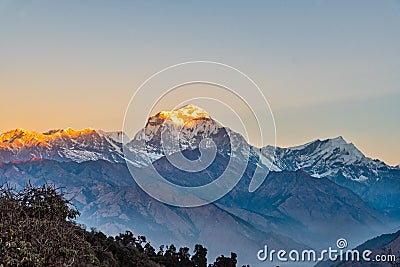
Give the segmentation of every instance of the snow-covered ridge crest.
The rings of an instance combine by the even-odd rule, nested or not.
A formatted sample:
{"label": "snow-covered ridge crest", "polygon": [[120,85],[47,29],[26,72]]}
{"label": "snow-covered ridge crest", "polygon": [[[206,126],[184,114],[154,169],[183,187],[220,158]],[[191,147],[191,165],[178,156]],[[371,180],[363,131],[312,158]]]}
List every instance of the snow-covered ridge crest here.
{"label": "snow-covered ridge crest", "polygon": [[21,128],[17,128],[17,129],[6,132],[0,135],[0,147],[9,148],[15,148],[22,147],[35,146],[40,145],[49,146],[51,142],[58,139],[67,138],[74,138],[78,136],[87,135],[96,131],[90,128],[86,128],[81,130],[75,130],[71,128],[63,129],[50,130],[44,133],[40,133],[33,131],[29,131]]}
{"label": "snow-covered ridge crest", "polygon": [[34,131],[30,131],[19,128],[0,135],[0,162],[8,162],[16,160],[28,160],[36,158],[56,160],[59,161],[72,161],[81,162],[91,160],[97,160],[101,159],[118,162],[123,162],[122,150],[122,146],[121,142],[123,134],[122,132],[108,132],[87,128],[80,130],[75,130],[71,128],[50,130],[43,133],[39,133]]}

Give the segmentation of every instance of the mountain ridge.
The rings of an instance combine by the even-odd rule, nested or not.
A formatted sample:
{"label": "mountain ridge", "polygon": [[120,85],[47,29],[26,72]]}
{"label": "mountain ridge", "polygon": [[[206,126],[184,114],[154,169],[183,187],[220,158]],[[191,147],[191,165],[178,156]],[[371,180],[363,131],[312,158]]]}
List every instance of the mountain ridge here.
{"label": "mountain ridge", "polygon": [[[127,140],[127,135],[120,130],[118,131],[105,131],[100,129],[86,128],[78,130],[69,127],[65,128],[52,129],[42,132],[33,131],[20,128],[13,129],[2,133],[0,133],[0,148],[20,148],[24,146],[34,146],[43,145],[49,148],[49,144],[44,142],[49,142],[55,139],[70,138],[87,135],[98,134],[109,138],[120,145],[123,145],[123,140]],[[318,138],[299,145],[283,147],[277,146],[276,149],[298,151],[316,143],[330,143],[352,147],[355,152],[360,158],[364,158],[364,157],[373,161],[379,162],[391,168],[400,168],[400,164],[395,166],[390,165],[378,159],[365,156],[352,142],[347,142],[343,136],[340,135],[335,137],[322,139]],[[257,147],[251,146],[256,149],[267,150],[274,147],[267,145],[263,147]],[[230,132],[239,135],[244,139],[244,137],[228,128],[224,127]],[[130,142],[132,142],[141,131],[140,130]],[[16,142],[23,137],[26,139],[21,142]],[[204,118],[195,118],[195,119],[200,121]],[[213,120],[210,118],[206,118],[206,120]],[[13,147],[15,143],[18,145]],[[26,140],[27,137],[31,139]],[[33,143],[29,143],[30,140]],[[6,162],[5,160],[0,162]]]}

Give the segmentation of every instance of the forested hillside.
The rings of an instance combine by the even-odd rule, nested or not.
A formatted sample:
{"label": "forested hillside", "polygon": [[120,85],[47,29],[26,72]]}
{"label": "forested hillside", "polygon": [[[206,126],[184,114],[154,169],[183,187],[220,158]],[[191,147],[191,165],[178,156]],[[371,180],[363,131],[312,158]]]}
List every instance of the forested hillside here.
{"label": "forested hillside", "polygon": [[[197,243],[192,251],[187,247],[176,248],[173,244],[166,246],[162,245],[156,249],[147,241],[145,236],[135,236],[132,232],[128,231],[115,237],[107,236],[101,232],[94,229],[87,231],[85,227],[74,222],[75,217],[79,216],[79,212],[69,199],[67,199],[61,189],[47,184],[40,187],[34,187],[28,184],[25,188],[17,190],[4,183],[0,188],[0,266],[95,266],[154,267],[158,266],[173,267],[207,267],[207,248]],[[214,263],[208,265],[212,267],[235,267],[237,262],[237,256],[234,252],[228,257],[222,255],[216,259]]]}

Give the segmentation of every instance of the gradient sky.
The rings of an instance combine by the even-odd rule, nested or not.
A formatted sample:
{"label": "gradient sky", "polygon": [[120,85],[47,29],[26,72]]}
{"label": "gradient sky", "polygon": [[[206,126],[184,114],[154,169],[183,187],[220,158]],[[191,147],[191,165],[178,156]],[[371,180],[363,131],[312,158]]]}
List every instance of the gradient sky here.
{"label": "gradient sky", "polygon": [[221,62],[236,67],[250,76],[260,85],[273,110],[277,128],[277,145],[282,146],[297,145],[318,138],[322,139],[342,135],[347,141],[352,142],[368,156],[381,159],[392,165],[400,164],[400,1],[394,1],[158,1],[0,1],[0,48],[1,132],[19,127],[39,131],[64,127],[82,128],[89,127],[106,130],[120,130],[128,101],[141,83],[154,73],[168,66],[189,60],[208,60]]}

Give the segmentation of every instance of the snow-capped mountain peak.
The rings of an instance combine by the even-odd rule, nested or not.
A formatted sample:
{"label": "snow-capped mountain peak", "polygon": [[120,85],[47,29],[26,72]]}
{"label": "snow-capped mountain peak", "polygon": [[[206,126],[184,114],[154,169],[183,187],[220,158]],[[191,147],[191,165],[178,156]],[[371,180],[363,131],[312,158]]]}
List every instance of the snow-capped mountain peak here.
{"label": "snow-capped mountain peak", "polygon": [[203,109],[194,105],[190,104],[177,109],[166,111],[162,111],[152,116],[150,116],[144,129],[137,134],[134,139],[139,140],[144,139],[148,142],[157,138],[158,140],[161,136],[161,132],[163,132],[172,138],[179,138],[183,142],[182,145],[186,146],[190,146],[191,140],[196,136],[200,135],[203,137],[217,132],[222,126],[210,117],[208,113]]}
{"label": "snow-capped mountain peak", "polygon": [[216,121],[212,119],[210,115],[203,109],[194,105],[190,104],[175,110],[162,111],[154,115],[149,117],[145,127],[136,134],[132,141],[127,144],[126,148],[131,152],[130,155],[135,158],[139,165],[148,164],[148,158],[153,161],[165,155],[169,155],[185,149],[194,149],[198,147],[201,141],[205,138],[209,138],[213,139],[217,146],[226,147],[230,142],[228,130]]}

